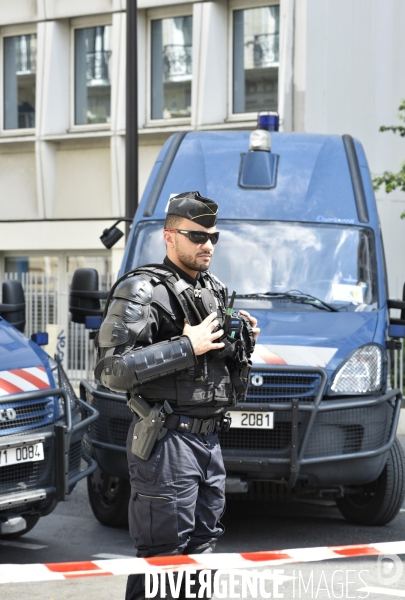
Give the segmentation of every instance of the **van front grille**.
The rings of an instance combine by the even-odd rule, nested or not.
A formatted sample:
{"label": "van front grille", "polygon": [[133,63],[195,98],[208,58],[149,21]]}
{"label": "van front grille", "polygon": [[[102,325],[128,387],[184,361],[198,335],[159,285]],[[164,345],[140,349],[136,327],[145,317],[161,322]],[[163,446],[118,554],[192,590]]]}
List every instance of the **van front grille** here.
{"label": "van front grille", "polygon": [[43,398],[36,400],[31,399],[27,394],[27,400],[14,401],[9,403],[3,401],[0,405],[2,412],[3,418],[0,422],[0,435],[13,435],[25,432],[32,429],[44,426],[48,426],[55,421],[55,417],[54,402],[53,398]]}
{"label": "van front grille", "polygon": [[317,373],[289,372],[252,371],[250,375],[250,382],[247,395],[245,402],[253,403],[268,402],[274,402],[278,403],[289,402],[294,398],[302,402],[314,402],[317,393],[321,382],[321,375]]}

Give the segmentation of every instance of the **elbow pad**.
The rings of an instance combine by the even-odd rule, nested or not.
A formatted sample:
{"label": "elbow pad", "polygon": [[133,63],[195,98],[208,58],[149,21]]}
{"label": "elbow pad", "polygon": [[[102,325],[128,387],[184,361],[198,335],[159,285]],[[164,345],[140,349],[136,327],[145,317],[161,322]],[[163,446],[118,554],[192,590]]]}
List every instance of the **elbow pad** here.
{"label": "elbow pad", "polygon": [[123,355],[113,355],[100,360],[95,369],[95,375],[102,385],[115,392],[128,392],[146,382],[192,367],[196,362],[196,357],[190,339],[185,335],[171,340],[158,343],[131,351]]}

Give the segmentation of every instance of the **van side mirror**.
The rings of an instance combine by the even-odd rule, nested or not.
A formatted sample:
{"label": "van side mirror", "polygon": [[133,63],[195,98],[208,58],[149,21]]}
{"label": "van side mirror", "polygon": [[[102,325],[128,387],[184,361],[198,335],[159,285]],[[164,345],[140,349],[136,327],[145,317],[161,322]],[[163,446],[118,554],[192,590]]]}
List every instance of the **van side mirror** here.
{"label": "van side mirror", "polygon": [[405,285],[404,283],[402,301],[398,300],[388,300],[387,305],[389,309],[401,309],[400,319],[390,317],[389,322],[389,336],[395,338],[405,338]]}
{"label": "van side mirror", "polygon": [[110,250],[121,238],[124,234],[119,228],[114,226],[104,230],[102,236],[101,234],[100,239],[105,247]]}
{"label": "van side mirror", "polygon": [[98,273],[96,269],[88,268],[80,268],[75,270],[72,278],[71,287],[69,298],[69,310],[71,314],[72,322],[86,324],[86,317],[97,317],[101,318],[103,311],[99,300],[107,298],[108,292],[98,290],[99,282]]}
{"label": "van side mirror", "polygon": [[100,239],[103,244],[107,249],[111,249],[122,237],[125,234],[119,229],[118,229],[117,225],[122,222],[130,222],[132,225],[133,219],[129,218],[120,218],[109,228],[105,229],[100,237]]}
{"label": "van side mirror", "polygon": [[2,302],[0,305],[0,315],[22,333],[24,332],[26,320],[26,311],[25,296],[21,282],[17,280],[8,280],[3,282],[2,287]]}

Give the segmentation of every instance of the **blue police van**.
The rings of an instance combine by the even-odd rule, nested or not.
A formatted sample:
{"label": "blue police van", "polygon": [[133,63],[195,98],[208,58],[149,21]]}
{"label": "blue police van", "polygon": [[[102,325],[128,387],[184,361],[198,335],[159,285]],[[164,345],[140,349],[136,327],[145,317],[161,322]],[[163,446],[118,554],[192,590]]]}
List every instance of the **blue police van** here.
{"label": "blue police van", "polygon": [[0,306],[0,539],[15,538],[31,530],[41,517],[51,513],[59,501],[66,500],[78,481],[91,473],[97,466],[92,454],[91,441],[87,429],[98,414],[96,409],[90,406],[77,397],[60,363],[48,356],[41,346],[48,344],[47,334],[38,332],[29,339],[24,335],[25,319],[25,302],[23,290],[20,281],[10,280],[2,283],[2,302]]}
{"label": "blue police van", "polygon": [[[265,499],[332,497],[348,522],[381,526],[396,517],[404,498],[404,453],[395,435],[403,396],[390,386],[390,355],[405,333],[405,302],[389,301],[383,243],[368,164],[361,144],[350,136],[279,133],[272,115],[261,115],[256,131],[178,132],[166,142],[154,166],[130,231],[120,275],[143,264],[160,262],[166,253],[161,233],[170,197],[187,190],[197,190],[220,203],[218,229],[221,233],[210,269],[231,291],[236,290],[235,310],[246,309],[257,317],[262,332],[255,349],[247,400],[231,409],[232,428],[220,438],[227,470],[227,491]],[[92,441],[99,469],[88,478],[89,499],[97,519],[108,525],[124,524],[129,490],[125,450],[125,440],[131,417],[124,397],[82,381],[82,396],[100,412],[100,419],[92,425]],[[81,271],[73,282],[77,303],[80,289],[85,290],[83,301],[96,315],[100,300],[89,300],[89,294],[97,294],[97,274]],[[114,225],[104,236],[113,242],[119,235]],[[401,318],[390,318],[389,308],[402,309]]]}

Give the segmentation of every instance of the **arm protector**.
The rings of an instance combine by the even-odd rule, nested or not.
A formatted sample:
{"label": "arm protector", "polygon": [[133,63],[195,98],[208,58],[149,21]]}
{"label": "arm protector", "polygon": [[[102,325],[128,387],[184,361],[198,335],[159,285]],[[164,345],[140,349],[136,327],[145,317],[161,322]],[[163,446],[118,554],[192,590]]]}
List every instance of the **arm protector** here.
{"label": "arm protector", "polygon": [[189,368],[196,363],[196,357],[190,339],[186,336],[181,336],[168,341],[164,341],[141,348],[132,350],[123,355],[117,354],[103,358],[98,363],[95,370],[95,375],[102,385],[115,392],[129,392],[143,383]]}

